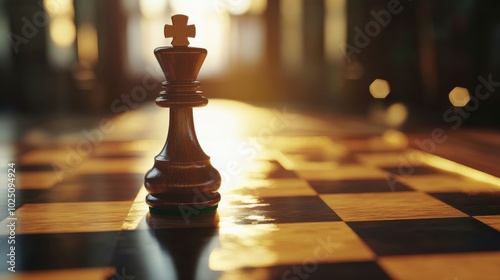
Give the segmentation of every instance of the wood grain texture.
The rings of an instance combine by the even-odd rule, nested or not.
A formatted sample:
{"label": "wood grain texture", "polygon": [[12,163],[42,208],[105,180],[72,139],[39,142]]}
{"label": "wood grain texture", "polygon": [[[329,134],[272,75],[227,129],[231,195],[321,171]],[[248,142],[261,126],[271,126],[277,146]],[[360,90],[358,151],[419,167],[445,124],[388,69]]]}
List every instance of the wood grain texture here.
{"label": "wood grain texture", "polygon": [[328,194],[319,196],[345,221],[364,221],[387,220],[434,218],[438,215],[441,217],[466,217],[467,215],[448,205],[426,194],[417,192],[395,192],[393,193],[373,193],[351,194]]}
{"label": "wood grain texture", "polygon": [[381,258],[379,262],[384,269],[395,279],[451,279],[498,279],[498,268],[500,265],[500,252],[484,252],[481,253],[445,254],[406,256],[388,257]]}
{"label": "wood grain texture", "polygon": [[[347,261],[365,261],[374,259],[375,255],[356,235],[347,225],[341,222],[325,222],[315,223],[304,223],[263,224],[257,225],[234,225],[229,228],[220,228],[220,247],[213,250],[209,259],[209,267],[214,270],[230,270],[245,267],[258,267],[276,265],[289,265],[298,263]],[[309,238],[303,238],[306,234]]]}
{"label": "wood grain texture", "polygon": [[[151,104],[129,112],[126,118],[119,117],[114,120],[114,129],[81,163],[65,173],[60,182],[52,181],[56,176],[51,164],[56,161],[66,164],[67,144],[74,150],[85,135],[72,135],[72,142],[55,140],[51,142],[22,147],[18,162],[16,198],[16,279],[166,279],[187,279],[197,277],[203,279],[386,279],[496,279],[500,272],[498,257],[500,242],[499,194],[491,185],[474,179],[466,172],[443,170],[408,156],[408,149],[391,150],[379,139],[374,136],[351,138],[351,123],[333,119],[330,125],[315,126],[326,123],[327,118],[316,121],[308,114],[297,114],[289,124],[262,141],[259,132],[264,128],[276,128],[273,110],[232,101],[214,99],[207,108],[197,109],[194,121],[204,151],[213,156],[212,162],[225,180],[219,191],[223,197],[216,212],[194,216],[161,216],[148,214],[148,206],[144,200],[148,190],[141,187],[144,174],[164,144],[168,114]],[[6,209],[7,193],[5,188],[1,200],[0,244],[7,244],[9,217]],[[401,173],[398,166],[406,160],[414,164],[415,170],[412,174]],[[7,274],[6,250],[0,256],[0,279]],[[365,126],[355,124],[361,134],[374,128],[369,122]],[[104,269],[113,267],[116,274],[110,277]],[[174,156],[168,149],[165,154],[171,161]]]}
{"label": "wood grain texture", "polygon": [[201,148],[196,135],[193,119],[192,107],[205,106],[208,102],[201,91],[197,91],[200,83],[196,79],[199,71],[207,53],[206,49],[185,47],[163,47],[155,49],[155,54],[166,78],[166,82],[162,83],[164,90],[156,100],[156,104],[160,107],[170,107],[169,129],[166,142],[162,150],[155,158],[154,166],[147,173],[145,177],[145,187],[149,193],[145,199],[151,208],[169,211],[185,212],[193,210],[198,211],[217,205],[220,200],[220,195],[217,191],[221,182],[221,178],[218,172],[211,164],[210,159]]}
{"label": "wood grain texture", "polygon": [[75,280],[102,279],[107,279],[112,276],[116,273],[115,267],[101,267],[99,268],[90,268],[68,269],[58,270],[40,271],[16,272],[14,277],[11,272],[1,273],[0,276],[1,279],[29,280],[42,280],[46,279],[57,280],[65,280],[69,278]]}
{"label": "wood grain texture", "polygon": [[[108,201],[106,202],[79,202],[57,203],[43,203],[25,204],[16,211],[17,223],[16,234],[22,234],[60,233],[83,232],[116,231],[121,229],[123,222],[127,215],[132,204],[130,201]],[[6,225],[12,222],[5,218],[0,224],[0,234],[8,235],[8,229]]]}

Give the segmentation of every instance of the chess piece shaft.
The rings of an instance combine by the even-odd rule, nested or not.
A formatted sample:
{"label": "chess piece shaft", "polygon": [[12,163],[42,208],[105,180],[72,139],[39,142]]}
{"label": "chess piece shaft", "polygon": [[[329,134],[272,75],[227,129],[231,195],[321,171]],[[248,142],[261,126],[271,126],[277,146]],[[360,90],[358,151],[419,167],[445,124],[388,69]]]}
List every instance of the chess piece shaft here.
{"label": "chess piece shaft", "polygon": [[205,49],[186,47],[162,47],[155,49],[155,55],[166,77],[166,82],[162,83],[164,90],[156,100],[156,104],[160,107],[170,107],[169,129],[165,145],[160,153],[156,156],[153,168],[148,171],[145,178],[145,186],[149,193],[146,198],[152,212],[163,213],[201,213],[208,210],[213,210],[217,205],[220,199],[220,195],[217,191],[222,181],[217,170],[211,165],[209,156],[204,153],[197,139],[193,120],[192,107],[205,106],[208,102],[201,92],[197,90],[200,84],[196,79],[199,71],[207,53]]}

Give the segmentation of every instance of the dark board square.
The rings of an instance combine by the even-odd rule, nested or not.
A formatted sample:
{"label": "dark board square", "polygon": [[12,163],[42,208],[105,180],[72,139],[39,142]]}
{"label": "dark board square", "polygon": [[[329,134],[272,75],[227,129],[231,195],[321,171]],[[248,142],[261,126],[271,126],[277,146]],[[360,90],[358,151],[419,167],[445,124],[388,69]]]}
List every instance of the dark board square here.
{"label": "dark board square", "polygon": [[[117,271],[125,270],[126,274],[132,276],[136,279],[197,279],[196,275],[203,275],[202,279],[219,279],[220,272],[209,270],[208,263],[209,256],[215,247],[220,246],[218,231],[217,227],[200,227],[198,228],[187,228],[126,231],[121,232],[112,259],[112,265],[115,266]],[[125,279],[123,278],[115,277],[114,279]]]}
{"label": "dark board square", "polygon": [[[77,268],[90,267],[99,267],[108,266],[110,262],[112,254],[119,232],[91,232],[87,233],[38,234],[20,235],[16,235],[16,271]],[[7,271],[7,258],[6,254],[0,254],[0,271]],[[6,237],[2,236],[0,239],[1,244],[6,244]]]}
{"label": "dark board square", "polygon": [[412,191],[412,189],[402,183],[398,181],[393,180],[373,179],[365,179],[361,180],[342,180],[320,181],[307,181],[319,194],[340,193],[356,193],[379,192],[389,192]]}
{"label": "dark board square", "polygon": [[495,193],[473,193],[469,194],[465,193],[432,193],[431,195],[440,200],[458,209],[467,214],[472,216],[487,215],[500,215],[500,191]]}
{"label": "dark board square", "polygon": [[297,279],[320,280],[342,279],[344,280],[365,279],[380,280],[391,279],[376,262],[360,262],[338,263],[322,263],[316,264],[311,261],[287,266],[279,266],[260,268],[249,268],[233,271],[225,271],[223,275],[229,279],[239,279],[238,275],[246,275],[248,279],[256,279],[252,276],[261,275],[264,269],[267,279]]}
{"label": "dark board square", "polygon": [[422,175],[433,175],[447,173],[447,172],[434,168],[427,166],[396,166],[394,167],[379,167],[382,169],[394,175],[401,176]]}
{"label": "dark board square", "polygon": [[124,174],[106,174],[84,175],[76,176],[63,181],[52,188],[40,194],[36,200],[37,203],[66,202],[78,202],[101,201],[128,201],[134,199],[143,183],[144,175],[140,174],[133,174],[128,173]]}
{"label": "dark board square", "polygon": [[492,228],[472,218],[466,218],[427,219],[415,220],[377,221],[363,222],[349,222],[348,224],[375,253],[380,256],[441,253],[469,252],[482,251],[493,251],[500,250],[500,233]]}
{"label": "dark board square", "polygon": [[23,165],[19,165],[16,167],[16,171],[23,172],[28,172],[47,171],[54,171],[54,167],[52,165],[36,164],[21,164]]}
{"label": "dark board square", "polygon": [[[248,202],[242,201],[234,204],[234,210],[235,223],[240,224],[284,223],[305,222],[340,221],[340,217],[317,196],[305,196],[301,197],[268,197],[260,198],[257,203],[252,201]],[[231,209],[224,209],[224,211],[231,211]]]}

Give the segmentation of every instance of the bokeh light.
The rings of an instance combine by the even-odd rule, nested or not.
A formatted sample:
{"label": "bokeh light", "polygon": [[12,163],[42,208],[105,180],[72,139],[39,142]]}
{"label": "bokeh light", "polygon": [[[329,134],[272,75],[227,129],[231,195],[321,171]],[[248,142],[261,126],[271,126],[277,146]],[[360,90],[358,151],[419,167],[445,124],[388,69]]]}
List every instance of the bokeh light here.
{"label": "bokeh light", "polygon": [[50,36],[55,45],[59,47],[65,48],[71,46],[75,40],[76,35],[76,31],[74,22],[68,17],[57,17],[51,20],[50,27]]}
{"label": "bokeh light", "polygon": [[85,23],[78,27],[77,34],[77,38],[78,54],[80,62],[86,62],[93,65],[97,63],[98,57],[98,45],[97,32],[94,26],[88,23]]}
{"label": "bokeh light", "polygon": [[391,129],[389,129],[383,133],[382,138],[384,142],[394,147],[405,148],[408,146],[408,139],[406,135],[402,132],[397,130]]}
{"label": "bokeh light", "polygon": [[456,107],[462,107],[466,105],[470,100],[470,96],[469,92],[466,88],[460,87],[455,87],[449,94],[449,99],[452,105]]}
{"label": "bokeh light", "polygon": [[385,124],[390,127],[398,127],[402,125],[406,120],[408,116],[408,110],[406,106],[404,104],[400,103],[397,103],[393,104],[387,109],[385,117]]}
{"label": "bokeh light", "polygon": [[390,87],[389,83],[385,80],[381,79],[376,79],[369,85],[369,90],[371,94],[374,98],[381,99],[386,98],[390,92]]}
{"label": "bokeh light", "polygon": [[67,15],[73,16],[74,14],[74,10],[73,1],[71,0],[44,0],[43,5],[46,11],[50,17],[63,16],[69,16]]}

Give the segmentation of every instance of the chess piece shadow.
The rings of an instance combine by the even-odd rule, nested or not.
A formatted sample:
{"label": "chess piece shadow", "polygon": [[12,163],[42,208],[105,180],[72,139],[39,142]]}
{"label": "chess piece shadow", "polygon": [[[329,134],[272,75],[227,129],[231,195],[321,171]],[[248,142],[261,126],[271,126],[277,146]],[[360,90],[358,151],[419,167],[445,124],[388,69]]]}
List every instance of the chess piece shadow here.
{"label": "chess piece shadow", "polygon": [[221,272],[209,270],[208,262],[210,254],[214,248],[220,247],[219,234],[219,216],[216,211],[207,214],[186,217],[149,214],[142,220],[137,229],[121,231],[118,236],[118,240],[110,262],[115,267],[106,280],[122,280],[145,279],[151,280],[178,279],[205,279],[220,279]]}
{"label": "chess piece shadow", "polygon": [[172,260],[175,269],[176,279],[188,280],[201,279],[219,279],[220,273],[209,269],[208,262],[209,256],[213,248],[219,246],[218,227],[219,217],[217,212],[207,213],[207,214],[190,217],[188,222],[182,217],[167,217],[160,215],[151,214],[147,216],[147,222],[150,228],[150,233],[156,240],[162,249],[163,253],[169,255]]}

